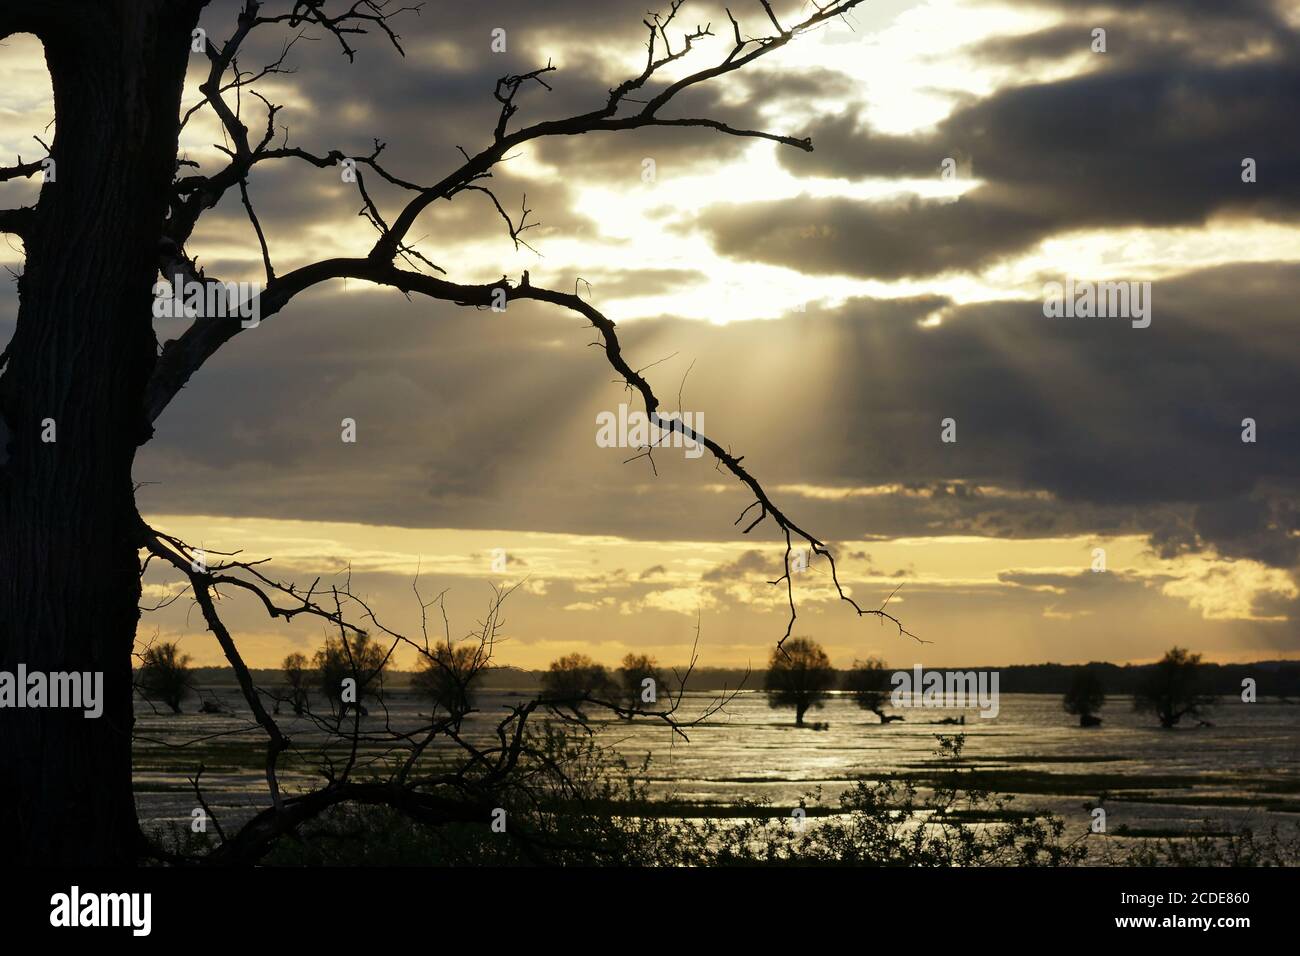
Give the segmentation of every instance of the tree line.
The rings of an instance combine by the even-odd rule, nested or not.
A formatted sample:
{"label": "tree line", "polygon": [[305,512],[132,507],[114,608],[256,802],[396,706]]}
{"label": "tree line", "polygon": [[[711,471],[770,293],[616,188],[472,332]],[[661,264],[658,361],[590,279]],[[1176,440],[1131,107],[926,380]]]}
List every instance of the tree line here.
{"label": "tree line", "polygon": [[[1155,664],[1118,664],[1103,662],[1092,662],[1084,664],[1060,664],[1052,663],[998,666],[1001,693],[1062,695],[1068,691],[1078,672],[1085,669],[1096,671],[1109,692],[1116,695],[1132,695]],[[1222,696],[1239,692],[1243,678],[1256,679],[1260,696],[1300,698],[1300,661],[1261,661],[1241,664],[1201,663],[1202,678],[1208,692]],[[540,688],[545,671],[490,663],[478,678],[479,689],[499,691],[533,691]],[[760,669],[740,667],[715,667],[695,666],[692,676],[692,690],[701,691],[756,685],[764,673]],[[227,666],[197,666],[192,668],[195,679],[207,685],[226,685],[234,682],[233,671]],[[387,685],[396,688],[408,688],[415,672],[391,667],[385,669]],[[261,685],[276,683],[280,678],[280,668],[250,668],[250,672]],[[989,667],[934,667],[935,670],[986,671]],[[846,670],[836,668],[842,679]],[[911,666],[912,662],[897,662],[902,666]]]}
{"label": "tree line", "polygon": [[[1062,702],[1064,711],[1080,718],[1080,727],[1099,727],[1107,695],[1132,695],[1134,710],[1153,714],[1163,727],[1174,727],[1185,719],[1205,724],[1226,675],[1237,671],[1259,673],[1259,668],[1206,664],[1200,655],[1175,646],[1156,664],[1133,667],[1096,663],[1071,667]],[[879,656],[857,660],[846,670],[835,669],[821,644],[806,638],[793,638],[773,651],[763,682],[771,708],[794,710],[796,726],[804,726],[808,711],[821,709],[832,691],[841,690],[884,725],[906,718],[890,712],[893,672]],[[313,691],[325,699],[334,715],[367,714],[365,699],[383,697],[388,660],[383,648],[364,634],[346,639],[329,637],[310,659],[300,651],[288,654],[281,664],[278,686],[270,692],[276,714],[285,705],[300,717],[307,712]],[[628,653],[618,668],[609,668],[580,653],[557,658],[540,676],[541,701],[578,719],[585,719],[584,703],[609,702],[632,714],[655,702],[674,685],[653,656]],[[441,711],[457,719],[473,711],[486,669],[472,644],[440,643],[411,676],[410,686],[429,700],[435,713]],[[143,650],[136,683],[142,696],[180,714],[183,698],[198,690],[190,660],[174,642],[161,642]],[[1060,669],[1063,665],[1039,665],[1019,670]],[[1243,684],[1228,684],[1228,693],[1240,693]],[[215,709],[206,699],[202,709]]]}
{"label": "tree line", "polygon": [[[850,669],[840,672],[833,668],[823,647],[807,638],[794,638],[773,650],[764,684],[771,708],[794,709],[796,726],[804,726],[807,711],[821,708],[832,689],[844,690],[859,707],[876,715],[882,725],[905,719],[902,715],[886,713],[893,687],[892,672],[877,656],[855,661]],[[1155,664],[1140,668],[1141,676],[1131,690],[1133,710],[1154,715],[1163,728],[1174,728],[1185,719],[1207,726],[1207,714],[1217,700],[1206,677],[1209,668],[1200,655],[1174,646]],[[1097,727],[1103,722],[1098,714],[1107,700],[1106,668],[1117,669],[1114,665],[1087,665],[1075,669],[1062,701],[1064,711],[1080,718],[1080,727]],[[1257,696],[1258,688],[1253,682],[1248,689],[1239,682],[1233,691]]]}
{"label": "tree line", "polygon": [[[267,693],[277,714],[286,706],[298,717],[308,713],[313,693],[324,699],[336,717],[352,712],[367,716],[366,700],[382,699],[387,684],[388,658],[384,648],[365,634],[328,638],[310,659],[300,651],[288,654],[280,666],[277,685]],[[558,658],[541,676],[541,703],[585,721],[584,704],[607,703],[615,705],[623,716],[649,708],[677,684],[651,655],[626,654],[618,668],[609,668],[578,652]],[[410,686],[429,700],[435,713],[442,712],[457,720],[474,710],[484,674],[490,672],[482,658],[482,648],[471,643],[439,643],[410,676]],[[174,715],[182,713],[182,702],[191,695],[203,696],[190,656],[182,653],[175,642],[155,642],[138,654],[135,687],[143,699],[166,706]],[[200,708],[210,712],[220,707],[206,698]]]}

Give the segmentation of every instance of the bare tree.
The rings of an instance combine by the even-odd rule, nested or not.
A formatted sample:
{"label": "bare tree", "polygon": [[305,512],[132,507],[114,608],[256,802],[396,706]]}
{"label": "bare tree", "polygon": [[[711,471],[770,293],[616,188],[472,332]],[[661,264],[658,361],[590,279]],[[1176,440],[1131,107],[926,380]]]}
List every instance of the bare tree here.
{"label": "bare tree", "polygon": [[1134,696],[1134,710],[1154,713],[1163,728],[1172,729],[1186,716],[1204,723],[1204,712],[1215,703],[1215,697],[1203,690],[1202,655],[1191,653],[1185,648],[1173,647],[1152,668],[1140,684]]}
{"label": "bare tree", "polygon": [[[157,280],[226,289],[199,268],[187,246],[201,217],[229,193],[238,193],[265,268],[265,287],[257,299],[261,321],[272,319],[304,292],[335,279],[360,280],[472,309],[528,299],[564,309],[592,323],[607,361],[660,429],[697,440],[755,499],[738,520],[746,534],[768,519],[783,539],[789,637],[797,613],[789,560],[796,542],[826,563],[835,592],[859,615],[873,615],[905,629],[884,607],[864,607],[841,586],[831,549],[777,506],[736,453],[677,419],[661,417],[653,386],[624,355],[612,320],[575,293],[504,280],[484,285],[456,282],[414,245],[412,226],[430,205],[474,196],[488,199],[516,244],[529,224],[511,219],[488,185],[495,165],[526,143],[557,137],[659,127],[692,128],[812,150],[809,139],[737,127],[715,118],[665,115],[682,92],[717,83],[862,2],[837,0],[804,8],[797,22],[784,21],[762,0],[763,32],[752,35],[728,12],[729,51],[716,62],[693,72],[674,72],[710,27],[677,30],[680,1],[648,20],[645,66],[577,114],[518,125],[521,93],[543,89],[550,65],[497,81],[498,114],[483,146],[440,173],[396,173],[381,162],[383,143],[354,160],[360,209],[377,234],[367,256],[327,258],[281,273],[249,194],[248,181],[274,163],[329,170],[348,158],[337,148],[308,149],[276,140],[277,106],[258,90],[259,81],[284,70],[285,56],[259,70],[244,70],[238,58],[250,34],[280,33],[287,49],[300,34],[324,37],[351,62],[363,34],[374,34],[403,52],[393,20],[408,9],[382,0],[244,1],[230,30],[194,32],[206,0],[0,0],[0,40],[30,32],[43,44],[53,88],[56,133],[46,158],[0,169],[0,180],[46,175],[35,205],[0,211],[0,229],[22,240],[24,252],[16,330],[0,359],[0,666],[103,671],[106,700],[102,721],[46,710],[20,710],[0,722],[0,778],[0,838],[16,862],[121,864],[152,852],[137,823],[131,784],[131,651],[139,617],[141,568],[158,559],[177,568],[238,678],[242,693],[268,740],[268,781],[274,806],[222,846],[221,859],[253,859],[274,839],[339,801],[402,802],[405,813],[433,820],[485,813],[482,792],[467,804],[445,804],[407,786],[372,789],[351,780],[352,763],[334,767],[327,786],[295,803],[277,790],[274,762],[290,744],[265,708],[215,603],[221,589],[247,594],[276,618],[316,615],[350,638],[361,633],[343,612],[363,606],[344,588],[324,595],[271,580],[251,561],[205,562],[182,542],[147,526],[137,513],[131,472],[134,456],[177,394],[224,344],[245,331],[239,316],[200,308],[186,332],[159,345],[150,319]],[[203,172],[176,153],[180,128],[207,110],[222,124],[227,163]],[[506,723],[499,748],[473,754],[473,764],[496,785],[517,771],[521,744]],[[197,103],[181,102],[191,46],[198,36],[208,65]],[[404,195],[397,207],[383,210],[369,187],[379,183]]]}

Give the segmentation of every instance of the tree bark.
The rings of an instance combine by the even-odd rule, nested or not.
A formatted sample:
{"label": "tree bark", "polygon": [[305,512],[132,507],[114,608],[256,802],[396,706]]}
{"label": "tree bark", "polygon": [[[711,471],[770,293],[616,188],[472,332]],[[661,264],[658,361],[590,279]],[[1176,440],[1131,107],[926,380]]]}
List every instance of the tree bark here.
{"label": "tree bark", "polygon": [[13,673],[21,662],[31,672],[103,672],[103,714],[90,720],[80,710],[0,709],[0,841],[9,859],[26,864],[122,864],[138,859],[141,847],[131,781],[131,653],[139,612],[139,534],[131,472],[135,449],[152,434],[142,407],[146,382],[157,355],[150,308],[166,200],[175,169],[180,98],[198,4],[163,0],[111,0],[59,5],[58,22],[37,21],[33,31],[44,44],[55,100],[54,178],[43,185],[33,221],[25,236],[26,254],[16,327],[0,387],[0,667]]}

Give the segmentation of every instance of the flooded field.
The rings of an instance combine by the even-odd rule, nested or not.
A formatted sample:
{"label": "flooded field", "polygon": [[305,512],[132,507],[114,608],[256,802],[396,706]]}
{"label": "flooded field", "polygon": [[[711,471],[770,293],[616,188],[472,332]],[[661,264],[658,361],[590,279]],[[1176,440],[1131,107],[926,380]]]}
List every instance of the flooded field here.
{"label": "flooded field", "polygon": [[[831,802],[854,780],[906,776],[923,785],[943,769],[935,753],[937,735],[965,734],[962,767],[976,770],[980,787],[1014,795],[1019,808],[1053,812],[1065,818],[1072,832],[1083,832],[1091,820],[1085,805],[1105,795],[1109,831],[1153,836],[1187,831],[1209,818],[1218,826],[1292,824],[1300,818],[1300,707],[1283,701],[1225,702],[1213,709],[1211,726],[1161,730],[1148,715],[1134,713],[1127,697],[1107,702],[1102,728],[1081,730],[1053,695],[1002,695],[999,716],[985,720],[976,711],[912,710],[905,721],[883,726],[844,697],[831,696],[822,710],[807,715],[826,729],[795,728],[790,711],[770,710],[763,692],[741,692],[719,713],[689,730],[685,742],[660,724],[601,720],[592,722],[597,741],[637,765],[649,753],[650,793],[707,810],[749,798],[789,807],[818,787]],[[144,821],[186,826],[197,803],[188,779],[203,764],[203,792],[216,814],[235,821],[269,804],[264,773],[264,738],[234,688],[216,689],[215,696],[230,713],[161,715],[144,703],[137,706],[136,786],[138,807]],[[387,693],[388,725],[398,729],[418,726],[429,705],[412,692]],[[498,713],[521,695],[486,691],[479,698],[480,712],[467,720],[469,735],[484,735]],[[304,755],[325,738],[309,719],[284,714],[276,718]],[[312,766],[290,753],[282,762],[281,782],[288,790],[313,784]],[[685,697],[680,714],[687,719],[704,711],[715,695],[700,693]],[[361,729],[381,730],[386,718],[373,706]],[[381,749],[362,748],[361,764],[384,757]],[[965,716],[965,725],[937,723]]]}

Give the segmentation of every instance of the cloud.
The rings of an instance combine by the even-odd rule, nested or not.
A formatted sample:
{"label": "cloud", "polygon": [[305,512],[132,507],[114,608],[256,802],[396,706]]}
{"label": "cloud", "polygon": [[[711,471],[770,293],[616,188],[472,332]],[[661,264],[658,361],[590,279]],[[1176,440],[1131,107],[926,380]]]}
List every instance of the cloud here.
{"label": "cloud", "polygon": [[[932,282],[901,298],[893,281],[987,272],[1051,239],[1097,230],[1108,262],[1123,266],[1133,247],[1118,229],[1191,230],[1224,261],[1241,254],[1225,225],[1294,222],[1300,193],[1300,149],[1291,115],[1300,90],[1293,31],[1272,3],[1171,0],[1083,6],[1035,0],[1044,28],[975,39],[967,52],[983,68],[970,88],[935,90],[954,110],[932,128],[898,136],[866,120],[888,95],[849,70],[773,64],[720,89],[699,89],[671,115],[698,113],[815,138],[812,155],[693,130],[561,138],[518,153],[489,181],[512,214],[527,193],[545,260],[518,259],[487,196],[467,194],[429,209],[411,235],[456,279],[517,273],[519,260],[611,308],[626,353],[668,404],[706,413],[705,431],[735,451],[801,527],[846,545],[845,571],[858,593],[881,599],[892,588],[928,637],[998,632],[998,654],[1041,658],[1044,636],[1084,640],[1099,619],[1148,614],[1159,623],[1143,636],[1143,654],[1190,628],[1226,648],[1229,619],[1253,645],[1293,649],[1300,465],[1300,341],[1294,336],[1300,265],[1283,261],[1205,267],[1175,254],[1160,262],[1150,330],[1099,321],[1049,320],[1018,292],[976,303]],[[335,282],[230,342],[174,401],[135,463],[145,512],[288,518],[484,535],[444,557],[437,574],[470,577],[498,545],[537,578],[518,594],[528,641],[550,648],[575,638],[568,609],[620,647],[689,640],[695,613],[715,611],[705,630],[716,648],[763,648],[784,623],[784,590],[763,583],[778,576],[781,539],[769,521],[744,538],[732,522],[753,497],[706,461],[658,454],[655,467],[594,443],[595,416],[630,400],[578,317],[522,302],[501,315]],[[600,105],[614,81],[639,69],[644,3],[511,2],[426,12],[402,24],[405,60],[371,34],[351,67],[327,41],[294,47],[295,74],[275,78],[267,94],[285,105],[275,137],[314,151],[368,155],[382,139],[386,165],[404,179],[432,183],[491,140],[496,78],[556,61],[551,90],[528,88],[516,123],[567,115]],[[296,163],[258,168],[249,185],[281,264],[367,248],[375,237],[337,171]],[[998,564],[925,575],[954,537],[1009,547],[1021,541],[1140,537],[1164,576],[1095,579],[1049,567]],[[715,300],[721,268],[742,259],[769,265],[723,276],[762,303],[789,298],[782,283],[797,280],[808,311],[724,325],[685,321],[674,305],[618,310],[617,300],[689,293],[713,316],[750,314]],[[293,555],[338,567],[355,558],[364,583],[391,600],[410,599],[409,557],[303,532]],[[259,269],[257,245],[234,192],[207,216],[190,249],[216,274]],[[800,625],[844,627],[822,576],[808,575]],[[950,155],[971,182],[959,198],[914,191]],[[220,133],[201,116],[185,134],[186,150],[210,165]],[[647,206],[612,201],[639,184],[643,158],[655,158],[661,180]],[[204,10],[211,35],[228,33],[236,5],[226,0]],[[275,58],[282,38],[258,31],[244,66]],[[1104,634],[1086,654],[1136,655],[1124,634]],[[1105,57],[1082,53],[1098,15],[1111,29]],[[598,567],[583,550],[611,538],[628,553]],[[398,207],[402,190],[366,179],[385,212]],[[491,53],[488,31],[502,25],[510,35],[506,54]],[[5,339],[16,298],[9,282],[0,291]],[[1241,183],[1242,157],[1258,160],[1259,182]],[[357,420],[358,442],[340,442],[341,418]],[[651,228],[677,229],[662,246],[641,241]],[[958,442],[940,442],[940,420],[956,419]],[[570,537],[529,551],[533,531]],[[1258,442],[1239,441],[1244,417],[1257,419]],[[820,51],[842,55],[863,37],[846,37]],[[22,201],[28,184],[8,184],[9,200]],[[48,118],[38,102],[14,116]],[[711,259],[702,237],[735,261]],[[899,61],[924,61],[923,42]]]}
{"label": "cloud", "polygon": [[774,579],[783,573],[781,559],[775,552],[765,553],[752,549],[746,551],[736,559],[719,565],[701,575],[702,581],[724,583],[738,583],[761,577],[766,580]]}
{"label": "cloud", "polygon": [[[1107,320],[1045,319],[1038,303],[1013,301],[954,307],[940,299],[863,300],[782,320],[713,326],[664,318],[623,325],[624,350],[640,367],[669,357],[647,373],[665,401],[705,412],[705,431],[734,448],[802,525],[840,538],[959,534],[1000,537],[1141,531],[1169,555],[1209,545],[1279,567],[1294,563],[1300,414],[1296,393],[1300,346],[1293,333],[1292,303],[1300,291],[1300,265],[1267,264],[1216,268],[1156,283],[1153,325],[1144,331]],[[595,443],[595,416],[630,400],[588,344],[591,331],[562,312],[526,305],[499,315],[369,292],[315,294],[232,342],[169,408],[135,467],[145,507],[421,526],[496,527],[695,540],[733,532],[732,521],[751,499],[704,461],[656,455],[659,473]],[[338,424],[345,415],[358,420],[358,443],[341,443]],[[958,442],[940,442],[940,420],[956,418]],[[1258,421],[1258,442],[1240,441],[1243,417]],[[938,309],[946,318],[934,328],[921,321]]]}
{"label": "cloud", "polygon": [[1089,57],[1095,69],[1106,70],[1192,63],[1231,63],[1246,60],[1282,60],[1295,51],[1298,36],[1282,15],[1283,5],[1274,0],[1243,0],[1226,5],[1209,0],[1147,0],[1139,4],[1111,2],[1064,2],[1060,0],[1032,0],[1024,5],[1048,8],[1062,19],[1045,29],[981,40],[974,50],[979,57],[1021,66],[1036,60],[1060,60],[1091,47],[1093,28],[1102,27],[1107,30],[1106,52]]}
{"label": "cloud", "polygon": [[[722,254],[813,272],[888,279],[980,270],[1053,236],[1087,228],[1200,226],[1217,213],[1286,221],[1300,211],[1300,132],[1279,120],[1300,97],[1300,70],[1291,64],[1249,62],[1228,68],[1186,66],[1095,72],[1059,81],[1009,88],[960,109],[928,134],[896,137],[875,132],[849,113],[823,118],[807,129],[818,149],[809,157],[780,156],[793,172],[848,178],[937,179],[943,159],[952,157],[979,182],[956,200],[903,195],[881,200],[804,196],[761,203],[721,204],[702,211],[699,221]],[[1242,159],[1252,157],[1260,171],[1257,183],[1242,183]]]}

